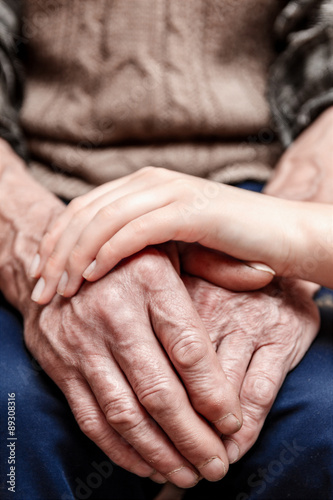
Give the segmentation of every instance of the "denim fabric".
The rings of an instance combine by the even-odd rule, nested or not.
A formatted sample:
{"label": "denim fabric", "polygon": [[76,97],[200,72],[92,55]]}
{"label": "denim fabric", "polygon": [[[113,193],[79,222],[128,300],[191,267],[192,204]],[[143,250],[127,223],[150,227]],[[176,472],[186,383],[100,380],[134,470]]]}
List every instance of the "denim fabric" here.
{"label": "denim fabric", "polygon": [[301,362],[287,377],[280,391],[257,442],[247,455],[236,464],[232,464],[226,477],[219,483],[200,482],[194,490],[196,494],[186,495],[184,499],[237,500],[333,500],[333,335],[333,292],[323,288],[316,298],[321,310],[321,328],[320,333]]}
{"label": "denim fabric", "polygon": [[[142,480],[110,463],[105,455],[89,440],[80,431],[61,392],[40,368],[25,348],[22,338],[22,323],[16,312],[3,299],[0,308],[0,325],[1,347],[0,358],[1,380],[1,443],[0,452],[1,474],[1,498],[21,500],[81,500],[88,499],[123,500],[149,500],[159,487],[154,485],[148,480]],[[333,460],[332,409],[333,383],[333,348],[332,335],[333,313],[333,293],[323,289],[318,299],[321,303],[322,323],[321,332],[302,361],[287,377],[255,446],[239,463],[232,465],[226,478],[216,484],[202,481],[185,495],[185,499],[234,500],[286,500],[316,500],[333,499],[332,486]],[[8,396],[15,392],[16,414],[16,440],[8,439],[7,420]],[[16,485],[15,494],[7,490],[9,468],[8,459],[10,448],[6,445],[15,442],[15,473]]]}
{"label": "denim fabric", "polygon": [[[0,409],[0,463],[1,471],[0,498],[19,500],[151,500],[160,487],[149,480],[143,480],[110,463],[106,456],[87,438],[80,431],[62,393],[41,369],[25,348],[22,333],[22,321],[18,314],[0,295],[0,384],[1,388]],[[231,466],[226,478],[216,483],[201,482],[185,494],[184,500],[333,500],[333,291],[322,289],[316,299],[321,311],[322,324],[320,333],[302,361],[287,377],[255,445],[243,459]],[[8,396],[15,392],[16,428],[14,441],[8,434],[7,422]],[[10,445],[15,455],[15,494],[8,490]],[[249,182],[242,184],[242,188],[261,191],[260,183]]]}
{"label": "denim fabric", "polygon": [[[21,500],[61,500],[108,499],[112,500],[125,499],[142,500],[146,498],[140,484],[140,480],[133,475],[111,464],[103,453],[87,438],[80,431],[62,393],[43,371],[25,348],[22,338],[22,323],[16,312],[2,300],[0,307],[0,327],[1,349],[0,356],[1,384],[1,404],[0,408],[1,422],[1,447],[0,455],[1,477],[0,498],[4,500],[10,499]],[[7,484],[9,468],[7,461],[9,450],[6,444],[11,442],[15,442],[16,462],[16,490],[14,494],[6,489],[11,485]],[[7,395],[15,392],[16,414],[16,440],[11,441],[7,428]]]}

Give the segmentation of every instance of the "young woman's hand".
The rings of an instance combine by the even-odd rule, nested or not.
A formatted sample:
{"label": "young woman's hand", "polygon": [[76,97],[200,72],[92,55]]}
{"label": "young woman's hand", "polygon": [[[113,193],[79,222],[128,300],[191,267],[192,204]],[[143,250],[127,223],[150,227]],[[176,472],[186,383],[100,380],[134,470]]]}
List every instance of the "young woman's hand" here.
{"label": "young woman's hand", "polygon": [[281,213],[290,202],[276,199],[180,173],[152,167],[147,167],[134,174],[104,185],[71,202],[55,224],[43,238],[39,253],[32,264],[31,275],[40,278],[31,297],[41,304],[48,302],[57,290],[59,294],[69,297],[75,294],[84,279],[95,282],[113,268],[120,260],[133,254],[150,245],[154,245],[173,240],[190,243],[197,242],[204,246],[228,254],[237,259],[262,263],[263,270],[270,271],[270,280],[275,272],[264,266],[272,263],[280,269],[284,266],[286,256],[291,254],[286,244],[289,240],[286,235],[294,225],[291,211],[288,215],[288,228],[283,223]]}

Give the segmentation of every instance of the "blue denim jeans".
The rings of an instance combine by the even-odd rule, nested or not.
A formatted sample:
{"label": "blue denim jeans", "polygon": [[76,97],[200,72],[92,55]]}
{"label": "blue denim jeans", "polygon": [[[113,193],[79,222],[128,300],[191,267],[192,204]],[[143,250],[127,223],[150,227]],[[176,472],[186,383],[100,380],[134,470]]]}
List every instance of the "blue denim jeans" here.
{"label": "blue denim jeans", "polygon": [[[0,451],[1,473],[1,498],[21,500],[75,500],[94,499],[117,500],[149,500],[159,488],[147,480],[143,480],[111,464],[103,453],[81,433],[61,392],[41,369],[25,348],[22,338],[22,323],[16,312],[3,300],[0,307],[1,369],[1,444]],[[228,475],[218,483],[201,482],[193,489],[186,493],[185,499],[264,500],[268,499],[317,500],[332,499],[333,449],[333,382],[333,348],[332,335],[333,313],[333,293],[323,290],[318,299],[325,305],[321,308],[322,324],[320,333],[302,361],[287,377],[256,444],[244,458],[231,466]],[[14,405],[8,406],[8,400],[15,402],[15,423],[14,440],[8,433],[8,408],[12,409]],[[8,490],[10,486],[10,457],[15,458],[15,494]]]}
{"label": "blue denim jeans", "polygon": [[[62,393],[41,369],[25,348],[22,333],[22,321],[17,312],[0,296],[0,340],[1,386],[0,427],[1,435],[0,458],[1,475],[0,498],[20,500],[83,500],[87,499],[124,500],[151,500],[161,487],[146,479],[141,479],[116,466],[87,438],[80,431]],[[185,499],[215,500],[333,500],[333,446],[333,292],[322,289],[317,298],[320,307],[322,321],[320,333],[301,362],[287,377],[280,391],[257,442],[242,460],[231,466],[226,478],[216,483],[201,482],[194,488],[186,492]],[[15,421],[10,418],[8,428],[8,416],[15,417]]]}

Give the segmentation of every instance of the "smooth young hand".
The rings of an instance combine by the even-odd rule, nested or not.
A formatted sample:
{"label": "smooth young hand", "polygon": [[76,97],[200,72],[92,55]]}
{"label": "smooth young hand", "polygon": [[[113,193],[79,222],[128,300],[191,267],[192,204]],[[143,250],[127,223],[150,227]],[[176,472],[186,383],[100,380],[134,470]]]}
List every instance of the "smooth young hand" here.
{"label": "smooth young hand", "polygon": [[294,201],[280,200],[184,174],[152,167],[147,167],[133,174],[113,182],[108,183],[73,201],[42,240],[40,251],[32,265],[31,274],[40,278],[31,297],[41,304],[47,303],[57,290],[59,294],[69,297],[76,293],[84,278],[89,281],[96,281],[107,273],[121,260],[149,246],[175,240],[191,243],[196,242],[202,245],[225,253],[241,260],[263,263],[280,275],[293,275],[292,268],[306,246],[305,236],[306,232],[301,223],[310,217],[300,217],[304,212],[303,204]]}

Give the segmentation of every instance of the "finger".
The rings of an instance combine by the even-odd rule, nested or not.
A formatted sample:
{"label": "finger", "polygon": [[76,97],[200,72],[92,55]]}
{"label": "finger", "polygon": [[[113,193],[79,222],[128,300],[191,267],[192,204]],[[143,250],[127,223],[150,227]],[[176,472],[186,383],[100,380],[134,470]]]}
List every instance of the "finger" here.
{"label": "finger", "polygon": [[[53,250],[44,267],[41,272],[41,277],[34,290],[32,295],[32,299],[40,304],[45,304],[49,302],[55,294],[58,284],[62,286],[60,288],[61,295],[66,290],[69,279],[69,275],[65,268],[67,260],[74,248],[81,234],[94,217],[101,211],[101,216],[97,222],[98,225],[103,219],[105,223],[103,227],[93,226],[98,235],[108,223],[112,228],[112,214],[115,218],[115,220],[119,225],[119,215],[122,215],[121,207],[126,207],[126,203],[118,203],[113,211],[107,207],[117,200],[123,198],[130,192],[135,192],[146,186],[148,181],[143,174],[133,179],[129,179],[116,189],[109,191],[104,195],[99,197],[92,202],[79,210],[71,209],[70,213],[75,210],[67,225],[58,239],[59,229],[56,229],[56,235],[50,234],[45,240],[47,245],[54,246]],[[77,265],[80,261],[82,250],[82,245],[77,252],[73,252],[72,260],[73,266]],[[85,267],[84,266],[76,280],[76,292],[82,281],[81,275]],[[135,205],[136,197],[130,197],[133,201],[132,207]],[[84,247],[83,256],[87,250]],[[153,197],[150,199],[152,204]],[[156,205],[156,198],[154,202]]]}
{"label": "finger", "polygon": [[162,188],[161,193],[156,197],[161,200],[160,207],[156,207],[155,195],[152,194],[153,197],[151,211],[143,215],[137,214],[137,218],[127,217],[127,221],[123,220],[122,227],[114,235],[111,239],[104,243],[98,252],[96,258],[83,273],[83,277],[89,281],[94,281],[101,278],[121,260],[138,252],[148,246],[163,243],[170,240],[195,241],[201,237],[202,231],[199,224],[195,224],[194,220],[190,227],[181,216],[181,205],[177,202],[171,202],[172,193],[164,193]]}
{"label": "finger", "polygon": [[[249,339],[245,330],[246,324],[244,324],[244,331],[239,323],[237,326],[237,332],[232,331],[232,334],[225,336],[217,348],[217,356],[225,374],[228,379],[232,384],[238,395],[240,393],[244,378],[253,354],[253,343],[251,339]],[[234,328],[232,324],[230,326],[230,330]]]}
{"label": "finger", "polygon": [[39,251],[37,255],[35,255],[30,269],[30,275],[32,278],[36,278],[40,277],[43,268],[47,260],[52,253],[61,235],[69,223],[73,216],[83,208],[109,192],[114,190],[129,182],[131,180],[127,176],[120,179],[106,183],[92,190],[85,194],[74,199],[70,202],[62,213],[50,226],[40,242]]}
{"label": "finger", "polygon": [[70,406],[76,420],[83,433],[89,438],[114,462],[118,465],[135,474],[144,477],[151,476],[155,472],[153,467],[142,459],[139,453],[124,439],[113,429],[109,425],[94,396],[90,388],[83,378],[76,376],[72,377],[68,377],[57,384],[64,393]]}
{"label": "finger", "polygon": [[234,291],[247,291],[259,289],[269,284],[274,277],[271,272],[260,270],[251,267],[246,263],[220,252],[206,248],[200,245],[195,245],[186,245],[184,249],[181,253],[181,262],[183,271],[187,273],[204,279],[218,286]]}
{"label": "finger", "polygon": [[251,448],[256,441],[274,401],[287,373],[287,365],[282,360],[279,351],[279,346],[264,346],[255,352],[245,376],[240,394],[243,414],[243,424],[242,428],[239,432],[232,436],[232,440],[224,441],[227,449],[230,462],[238,460]]}
{"label": "finger", "polygon": [[[65,266],[69,279],[64,289],[57,291],[67,297],[74,295],[78,288],[82,279],[82,275],[88,266],[99,253],[101,248],[110,238],[114,238],[117,243],[119,233],[128,235],[126,242],[127,247],[122,246],[122,239],[119,245],[115,244],[115,255],[120,255],[116,262],[114,255],[112,259],[103,258],[103,267],[99,266],[98,278],[100,278],[112,269],[121,259],[123,254],[126,257],[143,248],[140,244],[140,240],[134,243],[133,239],[137,237],[131,234],[130,228],[132,219],[137,220],[142,218],[143,214],[160,212],[156,209],[170,203],[173,193],[164,189],[164,185],[152,189],[139,191],[134,194],[126,195],[105,206],[100,210],[96,214],[91,221],[83,230],[69,256]],[[150,228],[150,232],[154,232],[154,226]],[[162,236],[161,242],[167,241]]]}
{"label": "finger", "polygon": [[[181,476],[185,475],[191,477],[188,470],[183,469],[187,463],[191,463],[207,480],[217,480],[224,476],[227,470],[226,455],[220,439],[210,426],[194,411],[186,393],[156,337],[151,334],[151,326],[147,317],[146,324],[135,315],[131,321],[127,316],[127,324],[132,323],[134,332],[139,328],[140,348],[144,355],[140,356],[137,343],[131,339],[122,335],[118,338],[114,335],[110,342],[111,347],[116,359],[143,407],[166,434],[182,456],[186,458],[188,462],[180,461],[178,465],[174,459],[170,460],[168,456],[168,449],[159,449],[148,457],[140,446],[147,448],[147,439],[151,448],[154,442],[153,434],[154,428],[145,429],[139,419],[133,419],[133,412],[127,412],[132,422],[126,426],[135,428],[135,436],[128,435],[128,430],[118,430],[140,453],[149,463],[153,463],[156,470],[170,481],[180,486],[186,486],[179,482]],[[192,485],[199,479],[192,474]]]}
{"label": "finger", "polygon": [[100,199],[99,209],[114,200],[129,193],[132,193],[140,189],[151,187],[162,182],[164,180],[168,180],[175,176],[174,172],[161,168],[157,168],[149,166],[141,169],[131,174],[104,184],[94,189],[82,196],[76,198],[71,201],[63,213],[50,227],[42,241],[40,246],[40,250],[33,260],[30,271],[31,277],[39,277],[45,264],[55,247],[58,240],[74,215],[84,208]]}
{"label": "finger", "polygon": [[[91,358],[82,368],[83,374],[88,381],[109,426],[131,444],[144,460],[166,478],[183,487],[193,486],[197,481],[199,476],[196,471],[175,447],[165,433],[146,411],[135,396],[125,377],[112,357],[102,358],[97,355],[95,359]],[[138,377],[142,380],[143,376],[141,372]],[[138,351],[136,347],[135,351],[138,357]],[[176,473],[172,471],[183,471]]]}
{"label": "finger", "polygon": [[[205,225],[201,224],[199,219],[193,219],[191,226],[182,216],[182,205],[177,202],[168,203],[169,199],[164,199],[161,191],[161,198],[166,206],[156,209],[152,204],[150,213],[135,217],[134,211],[128,218],[128,223],[123,227],[101,247],[95,259],[83,273],[84,278],[91,282],[99,279],[112,269],[119,261],[141,250],[147,246],[159,244],[169,240],[177,240],[185,242],[201,241],[205,231]],[[252,290],[264,287],[274,279],[275,272],[267,266],[259,263],[247,263],[224,254],[198,245],[187,245],[188,250],[184,252],[182,260],[185,271],[194,274],[218,285],[235,291]],[[86,245],[89,238],[87,233]],[[73,259],[75,262],[76,251]]]}
{"label": "finger", "polygon": [[[211,342],[202,322],[180,278],[175,273],[162,288],[159,276],[156,269],[156,285],[151,284],[153,292],[151,298],[153,302],[150,308],[150,319],[156,335],[160,340],[172,363],[184,383],[194,408],[210,422],[214,422],[220,432],[227,434],[237,431],[241,425],[242,418],[237,394],[223,372]],[[171,316],[167,311],[174,311]]]}

